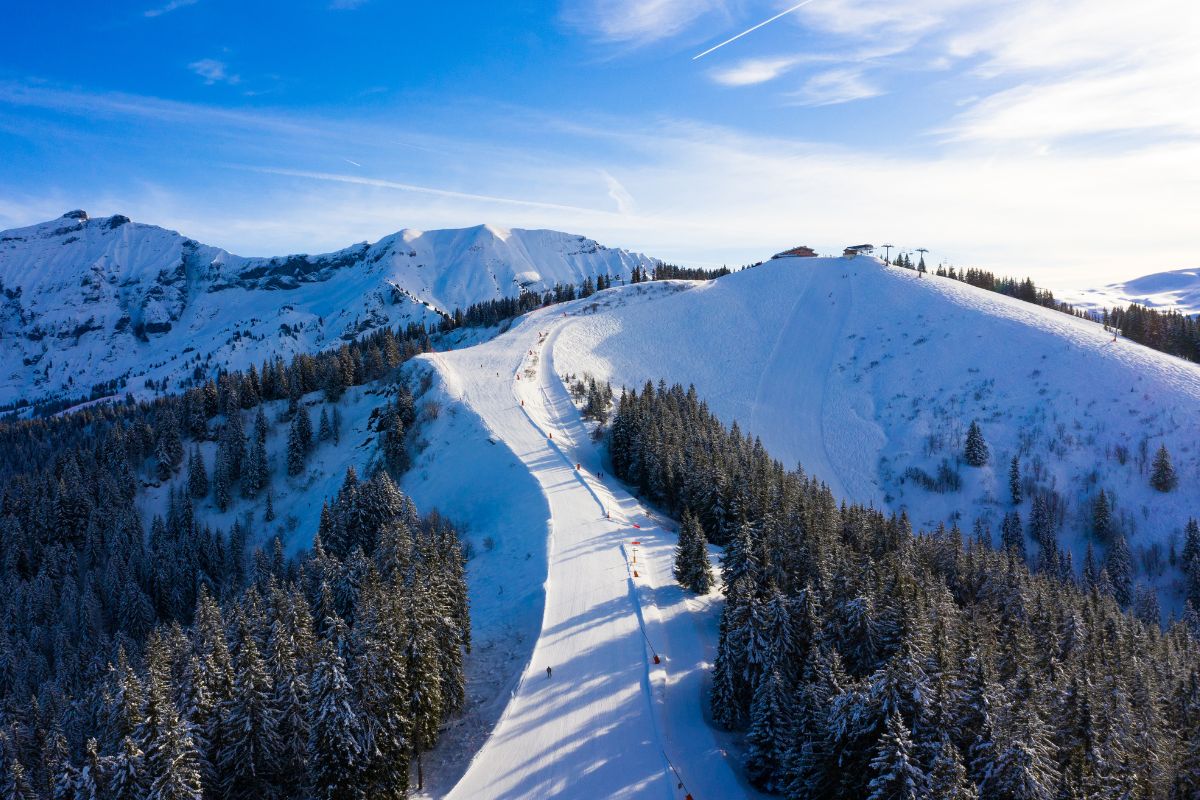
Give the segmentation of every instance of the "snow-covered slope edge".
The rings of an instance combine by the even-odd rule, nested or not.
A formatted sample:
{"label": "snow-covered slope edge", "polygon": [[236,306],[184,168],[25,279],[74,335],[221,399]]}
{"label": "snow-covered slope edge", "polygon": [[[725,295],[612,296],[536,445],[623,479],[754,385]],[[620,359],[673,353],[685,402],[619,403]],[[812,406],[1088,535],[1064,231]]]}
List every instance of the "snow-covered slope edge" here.
{"label": "snow-covered slope edge", "polygon": [[386,325],[436,321],[442,311],[603,275],[627,279],[635,266],[651,267],[655,261],[639,254],[607,248],[585,237],[546,230],[504,230],[488,226],[432,231],[402,230],[373,244],[363,243],[326,255],[247,259],[158,227],[136,223],[121,215],[96,220],[77,210],[47,223],[0,232],[0,408],[18,402],[87,395],[97,383],[125,383],[114,390],[146,394],[148,385],[177,387],[197,371],[210,375],[216,367],[245,368],[278,354],[284,357],[325,348]]}
{"label": "snow-covered slope edge", "polygon": [[[1059,541],[1073,551],[1077,568],[1090,531],[1092,501],[1101,488],[1111,493],[1136,560],[1152,565],[1142,579],[1168,585],[1177,574],[1166,565],[1168,549],[1190,515],[1200,514],[1200,367],[1110,336],[1101,326],[953,281],[883,266],[877,259],[781,259],[646,305],[617,306],[571,320],[558,340],[555,356],[562,371],[591,374],[631,387],[647,380],[692,383],[719,416],[762,438],[769,452],[789,465],[798,463],[830,484],[838,496],[909,512],[915,526],[929,527],[958,518],[967,532],[978,517],[997,535],[1002,514],[1012,509],[1007,478],[1010,458],[1019,456],[1027,492],[1018,509],[1028,524],[1032,485],[1056,492],[1063,501]],[[1166,495],[1149,486],[1150,461],[1160,444],[1168,446],[1180,476],[1180,487]],[[978,470],[958,463],[970,421],[978,420],[992,451],[989,465]],[[962,478],[961,490],[939,493],[920,487],[910,468],[934,475],[944,458]]]}

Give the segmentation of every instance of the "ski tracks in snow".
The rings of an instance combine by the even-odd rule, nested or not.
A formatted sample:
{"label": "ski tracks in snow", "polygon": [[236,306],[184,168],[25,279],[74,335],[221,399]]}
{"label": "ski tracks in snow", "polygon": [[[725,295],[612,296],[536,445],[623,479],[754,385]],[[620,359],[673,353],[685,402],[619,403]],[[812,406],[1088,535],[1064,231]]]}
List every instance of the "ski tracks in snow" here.
{"label": "ski tracks in snow", "polygon": [[[601,459],[564,385],[554,371],[553,347],[559,331],[572,321],[555,313],[534,313],[511,332],[481,346],[430,358],[462,399],[521,460],[542,487],[551,511],[543,623],[529,663],[495,729],[449,796],[453,798],[654,798],[681,800],[689,790],[696,799],[745,797],[748,793],[703,716],[704,688],[717,633],[711,598],[690,598],[671,576],[676,537],[610,478],[600,481]],[[677,768],[686,786],[681,788],[672,767]]]}

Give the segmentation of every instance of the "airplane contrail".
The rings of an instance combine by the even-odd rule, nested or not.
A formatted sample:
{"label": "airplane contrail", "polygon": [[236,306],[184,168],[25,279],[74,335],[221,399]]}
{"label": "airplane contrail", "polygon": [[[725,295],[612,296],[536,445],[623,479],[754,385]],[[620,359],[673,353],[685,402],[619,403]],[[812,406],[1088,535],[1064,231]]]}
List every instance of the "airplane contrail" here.
{"label": "airplane contrail", "polygon": [[705,56],[724,46],[753,32],[811,3],[814,0],[803,0],[803,1],[756,25],[716,45],[693,57],[693,61]]}

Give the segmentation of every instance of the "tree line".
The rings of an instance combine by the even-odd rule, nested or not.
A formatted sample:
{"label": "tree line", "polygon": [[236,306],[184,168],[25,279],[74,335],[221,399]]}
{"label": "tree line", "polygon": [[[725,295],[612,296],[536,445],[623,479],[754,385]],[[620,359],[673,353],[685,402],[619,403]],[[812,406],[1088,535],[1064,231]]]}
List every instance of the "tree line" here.
{"label": "tree line", "polygon": [[[691,389],[660,384],[621,394],[610,431],[613,473],[684,521],[675,573],[702,589],[706,555],[696,540],[725,544],[720,586],[725,597],[710,702],[716,723],[744,734],[747,777],[764,790],[796,798],[1192,798],[1200,793],[1200,651],[1194,632],[1181,620],[1165,631],[1128,613],[1095,581],[1085,586],[1070,570],[1032,572],[1013,548],[994,550],[983,525],[966,537],[957,527],[913,534],[907,518],[859,505],[839,505],[825,485],[799,468],[789,471],[768,456],[760,442],[722,425]],[[1200,550],[1200,530],[1189,524],[1189,550]]]}

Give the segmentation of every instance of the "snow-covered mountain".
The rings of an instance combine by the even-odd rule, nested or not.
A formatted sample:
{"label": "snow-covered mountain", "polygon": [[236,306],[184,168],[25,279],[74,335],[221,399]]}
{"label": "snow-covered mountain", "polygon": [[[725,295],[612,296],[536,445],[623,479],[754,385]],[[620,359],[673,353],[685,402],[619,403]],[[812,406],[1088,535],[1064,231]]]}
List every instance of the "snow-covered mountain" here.
{"label": "snow-covered mountain", "polygon": [[[1012,509],[1008,479],[1009,460],[1018,455],[1025,482],[1056,493],[1062,502],[1060,540],[1080,561],[1090,530],[1092,505],[1100,488],[1110,493],[1133,552],[1160,566],[1188,518],[1200,512],[1200,366],[1121,340],[1094,323],[946,279],[888,267],[872,257],[851,259],[779,259],[707,284],[653,284],[642,289],[664,295],[653,303],[615,303],[631,286],[578,303],[578,315],[561,321],[553,352],[559,372],[585,373],[637,388],[646,380],[691,383],[719,416],[762,438],[768,452],[791,466],[798,463],[829,484],[838,497],[908,512],[916,528],[958,519],[969,534],[975,518],[983,518],[997,539],[1002,515]],[[1180,477],[1179,488],[1165,495],[1149,486],[1150,462],[1161,443],[1169,449]],[[960,463],[967,429],[977,419],[992,452],[989,465],[976,469]],[[944,459],[962,486],[930,488]],[[1029,523],[1029,491],[1018,510]],[[1160,580],[1168,584],[1177,574],[1168,567]]]}
{"label": "snow-covered mountain", "polygon": [[147,380],[176,386],[199,368],[206,372],[217,366],[243,368],[273,356],[320,350],[385,325],[436,321],[438,313],[480,302],[603,275],[627,279],[634,266],[653,266],[653,259],[623,250],[607,248],[585,237],[547,230],[504,230],[488,226],[436,231],[402,230],[373,244],[361,243],[326,255],[243,258],[156,226],[136,223],[121,215],[91,220],[84,211],[73,211],[56,220],[0,233],[0,404],[86,395],[96,383],[124,382],[118,391],[142,392]]}
{"label": "snow-covered mountain", "polygon": [[1123,306],[1134,303],[1153,308],[1178,311],[1185,314],[1200,314],[1200,269],[1193,268],[1162,272],[1075,293],[1067,293],[1067,299],[1077,305],[1089,308],[1107,308]]}

